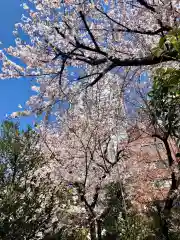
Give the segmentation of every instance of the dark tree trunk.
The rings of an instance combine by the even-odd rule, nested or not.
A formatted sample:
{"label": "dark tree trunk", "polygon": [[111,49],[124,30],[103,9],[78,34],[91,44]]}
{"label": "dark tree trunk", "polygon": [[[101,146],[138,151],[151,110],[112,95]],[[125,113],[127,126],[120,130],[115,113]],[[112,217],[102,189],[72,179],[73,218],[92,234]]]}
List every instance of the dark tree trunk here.
{"label": "dark tree trunk", "polygon": [[90,230],[90,234],[91,240],[97,240],[96,235],[96,228],[95,221],[92,219],[90,219],[90,225],[89,226]]}
{"label": "dark tree trunk", "polygon": [[[169,221],[171,211],[173,206],[173,202],[175,197],[172,197],[172,193],[178,188],[177,183],[176,175],[173,171],[171,174],[171,185],[168,196],[167,197],[165,201],[165,205],[163,210],[162,213],[163,214],[162,219],[162,229],[161,229],[163,234],[165,238],[165,240],[170,240],[169,235],[169,226],[168,219]],[[173,158],[171,152],[171,150],[167,139],[166,137],[163,141],[165,146],[168,159],[169,165],[169,167],[172,167],[173,163]]]}
{"label": "dark tree trunk", "polygon": [[166,218],[163,219],[162,229],[162,233],[165,238],[165,240],[170,240],[169,235],[169,229],[168,222]]}
{"label": "dark tree trunk", "polygon": [[102,230],[101,227],[102,223],[101,220],[97,220],[97,232],[98,240],[102,240],[102,235],[101,234]]}

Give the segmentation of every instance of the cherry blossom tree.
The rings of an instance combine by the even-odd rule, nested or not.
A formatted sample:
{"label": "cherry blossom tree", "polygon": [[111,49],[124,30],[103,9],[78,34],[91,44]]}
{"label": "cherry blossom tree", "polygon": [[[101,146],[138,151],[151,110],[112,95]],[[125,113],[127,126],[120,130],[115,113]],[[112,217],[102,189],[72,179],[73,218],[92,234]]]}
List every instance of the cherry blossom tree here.
{"label": "cherry blossom tree", "polygon": [[[56,112],[57,117],[55,127],[50,123],[40,128],[42,140],[45,144],[45,152],[53,159],[51,163],[56,165],[57,176],[72,185],[72,188],[75,189],[79,200],[79,206],[81,210],[80,221],[79,225],[88,224],[90,231],[91,239],[96,239],[96,234],[98,234],[98,239],[101,239],[102,230],[101,222],[110,211],[109,207],[103,204],[105,197],[105,187],[112,182],[119,182],[119,192],[121,192],[122,184],[128,179],[130,179],[131,173],[127,171],[125,164],[127,154],[126,149],[126,145],[128,144],[126,130],[127,126],[126,119],[122,102],[122,95],[123,91],[122,84],[117,74],[110,82],[108,78],[94,86],[84,93],[84,91],[76,98],[76,102],[64,113],[63,117],[60,117],[59,112]],[[124,198],[124,204],[128,200]],[[84,210],[84,217],[82,214]]]}
{"label": "cherry blossom tree", "polygon": [[[123,111],[123,105],[122,101],[127,79],[131,80],[134,73],[136,78],[141,75],[142,71],[153,71],[156,66],[168,66],[179,67],[179,56],[168,34],[174,31],[177,36],[179,29],[179,2],[174,0],[166,1],[155,0],[109,1],[94,0],[90,1],[72,0],[61,1],[39,0],[30,0],[22,5],[26,12],[22,17],[21,22],[16,24],[14,32],[16,45],[2,50],[0,55],[2,63],[1,78],[28,77],[36,79],[37,83],[33,88],[37,93],[29,99],[27,109],[20,113],[13,113],[13,116],[26,115],[33,113],[38,114],[45,112],[45,124],[40,127],[42,140],[45,144],[45,150],[53,160],[57,160],[61,167],[57,171],[57,175],[61,178],[72,183],[81,199],[85,211],[83,221],[87,216],[92,239],[96,239],[96,228],[100,230],[99,221],[104,211],[100,205],[103,198],[103,187],[110,181],[128,180],[131,174],[124,170],[123,160],[125,159],[127,142],[122,140],[122,135],[125,135],[127,124]],[[55,127],[47,121],[52,112],[56,118]],[[29,39],[23,39],[22,31]],[[21,60],[19,65],[15,59]],[[127,74],[127,78],[121,77]]]}
{"label": "cherry blossom tree", "polygon": [[[15,47],[10,47],[1,51],[2,69],[1,78],[17,77],[26,76],[30,77],[35,76],[40,87],[40,93],[30,99],[30,111],[37,111],[39,113],[50,108],[53,105],[59,100],[68,99],[72,97],[72,83],[81,83],[85,86],[92,86],[101,79],[107,77],[108,72],[119,69],[123,67],[130,67],[148,70],[154,68],[155,64],[168,65],[174,62],[174,66],[178,66],[178,55],[174,53],[166,38],[164,48],[160,53],[155,50],[159,42],[162,46],[162,38],[166,37],[166,34],[173,29],[178,29],[179,6],[178,1],[173,0],[169,1],[151,0],[118,1],[94,1],[48,1],[30,0],[22,5],[26,12],[22,17],[21,22],[16,24],[14,32],[16,45]],[[9,55],[19,59],[25,64],[17,64],[15,60]],[[23,40],[22,31],[28,36],[29,40]],[[26,111],[22,114],[26,115],[30,112]]]}

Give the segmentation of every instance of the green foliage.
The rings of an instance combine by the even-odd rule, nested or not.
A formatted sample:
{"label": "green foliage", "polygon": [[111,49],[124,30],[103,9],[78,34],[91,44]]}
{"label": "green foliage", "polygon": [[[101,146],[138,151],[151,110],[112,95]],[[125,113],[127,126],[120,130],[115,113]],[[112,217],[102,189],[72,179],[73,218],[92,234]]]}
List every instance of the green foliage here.
{"label": "green foliage", "polygon": [[174,28],[174,29],[170,31],[165,35],[161,37],[159,41],[158,46],[153,49],[153,52],[154,56],[158,57],[163,56],[172,57],[172,59],[179,59],[180,57],[180,29],[178,28]]}
{"label": "green foliage", "polygon": [[[171,135],[173,135],[179,138],[180,122],[180,116],[179,112],[180,102],[180,70],[173,68],[160,68],[156,70],[155,75],[153,79],[153,89],[149,92],[151,113],[153,112],[154,121],[156,124],[159,119],[165,131],[167,131]],[[170,31],[164,36],[160,40],[158,46],[154,50],[154,55],[158,57],[162,55],[168,56],[174,58],[178,60],[180,57],[180,29],[177,28]]]}
{"label": "green foliage", "polygon": [[149,237],[149,236],[153,236],[151,229],[151,226],[147,219],[139,215],[128,215],[127,219],[125,220],[123,219],[119,219],[119,222],[117,227],[119,234],[119,239],[124,240],[143,240]]}
{"label": "green foliage", "polygon": [[25,132],[19,130],[18,125],[7,121],[2,124],[1,128],[0,147],[1,166],[4,170],[3,180],[5,183],[14,182],[18,181],[22,176],[31,171],[35,170],[42,165],[43,161],[43,157],[39,152],[38,148],[36,147],[38,142],[38,135],[33,131],[29,128]]}
{"label": "green foliage", "polygon": [[141,216],[134,213],[133,213],[131,204],[127,199],[127,197],[125,189],[122,184],[123,183],[118,182],[116,183],[111,183],[108,187],[107,185],[106,203],[110,208],[110,210],[106,216],[103,222],[103,230],[104,228],[106,233],[103,238],[104,240],[109,239],[133,240],[137,239],[142,240],[140,239],[145,240],[143,239],[151,234],[150,225],[147,220]]}
{"label": "green foliage", "polygon": [[79,227],[68,229],[70,228],[63,227],[65,228],[62,228],[60,232],[57,234],[56,235],[53,240],[86,240],[90,239],[88,237],[89,230],[86,228],[79,228]]}
{"label": "green foliage", "polygon": [[[180,146],[180,87],[180,70],[176,68],[161,68],[157,69],[153,79],[153,84],[152,91],[149,92],[150,101],[149,102],[149,107],[152,117],[153,123],[162,131],[167,134],[165,136],[170,136],[176,139],[178,146]],[[171,210],[171,215],[167,217],[163,216],[162,212],[155,211],[153,214],[154,231],[158,234],[162,234],[163,221],[165,218],[169,225],[169,239],[178,240],[180,235],[179,206],[173,206]],[[169,32],[166,36],[160,39],[159,46],[154,50],[156,51],[155,55],[158,56],[164,55],[169,56],[179,61],[180,55],[180,29],[175,29]],[[180,153],[176,153],[176,157],[180,158]]]}
{"label": "green foliage", "polygon": [[114,183],[112,183],[106,187],[106,199],[105,204],[109,209],[108,213],[105,217],[103,221],[103,225],[104,229],[108,232],[109,235],[116,235],[117,231],[118,217],[121,215],[123,219],[125,218],[127,213],[127,209],[129,209],[130,205],[130,203],[125,200],[126,196],[124,186],[123,188],[122,183],[118,182]]}
{"label": "green foliage", "polygon": [[45,162],[38,146],[38,134],[29,128],[25,131],[20,131],[17,124],[10,122],[4,122],[1,127],[0,144],[0,190],[1,188],[0,197],[0,239],[5,240],[42,239],[40,232],[42,235],[48,230],[50,225],[51,229],[55,228],[56,221],[52,224],[51,224],[57,191],[51,185],[51,180],[47,174],[44,179],[35,173],[38,168],[42,167]]}
{"label": "green foliage", "polygon": [[180,70],[179,70],[172,68],[159,68],[157,70],[153,80],[153,86],[152,91],[149,92],[150,101],[149,104],[150,109],[153,116],[154,123],[160,122],[161,126],[167,132],[171,135],[176,136],[174,137],[179,138],[180,122],[180,116],[179,112],[180,102]]}
{"label": "green foliage", "polygon": [[171,208],[171,213],[168,218],[164,216],[162,209],[164,205],[164,201],[155,200],[153,203],[152,201],[148,207],[149,211],[148,215],[151,222],[151,229],[153,230],[154,234],[157,237],[154,239],[164,239],[163,234],[163,225],[164,219],[168,220],[169,226],[169,240],[179,240],[180,238],[180,219],[179,196],[174,203],[172,209]]}

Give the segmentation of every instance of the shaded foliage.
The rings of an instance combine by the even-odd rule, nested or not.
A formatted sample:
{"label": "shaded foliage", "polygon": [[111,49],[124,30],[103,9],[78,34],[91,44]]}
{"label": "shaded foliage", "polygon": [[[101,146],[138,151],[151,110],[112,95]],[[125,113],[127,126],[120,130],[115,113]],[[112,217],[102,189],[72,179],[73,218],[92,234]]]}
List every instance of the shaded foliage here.
{"label": "shaded foliage", "polygon": [[179,139],[180,121],[180,116],[179,112],[180,104],[180,70],[174,69],[175,68],[171,68],[163,69],[165,68],[161,68],[156,71],[156,75],[154,76],[153,87],[152,91],[149,94],[150,98],[151,98],[149,107],[150,106],[153,117],[154,124],[157,124],[165,130],[169,135],[174,136]]}
{"label": "shaded foliage", "polygon": [[20,131],[18,125],[11,122],[4,122],[1,127],[0,146],[0,190],[1,188],[0,197],[0,239],[4,240],[23,239],[41,239],[43,233],[48,229],[48,225],[51,221],[53,208],[55,199],[53,189],[49,189],[48,182],[50,183],[50,180],[46,179],[40,178],[35,173],[38,168],[42,167],[45,161],[40,151],[40,147],[38,147],[38,135],[30,127],[25,131]]}

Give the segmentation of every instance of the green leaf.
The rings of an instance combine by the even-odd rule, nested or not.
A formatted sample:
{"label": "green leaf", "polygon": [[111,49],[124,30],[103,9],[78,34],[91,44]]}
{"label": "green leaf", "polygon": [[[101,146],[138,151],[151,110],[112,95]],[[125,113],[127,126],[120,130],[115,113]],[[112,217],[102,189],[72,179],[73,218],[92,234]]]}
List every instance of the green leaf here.
{"label": "green leaf", "polygon": [[158,47],[158,48],[153,49],[153,55],[157,57],[159,57],[163,54],[164,50]]}
{"label": "green leaf", "polygon": [[159,47],[162,48],[166,40],[165,37],[161,37],[159,43]]}

